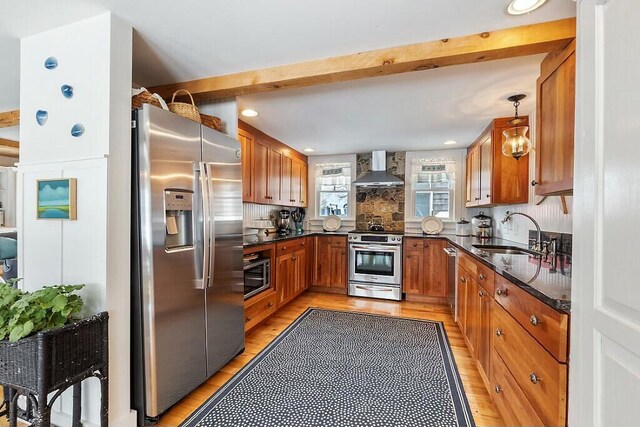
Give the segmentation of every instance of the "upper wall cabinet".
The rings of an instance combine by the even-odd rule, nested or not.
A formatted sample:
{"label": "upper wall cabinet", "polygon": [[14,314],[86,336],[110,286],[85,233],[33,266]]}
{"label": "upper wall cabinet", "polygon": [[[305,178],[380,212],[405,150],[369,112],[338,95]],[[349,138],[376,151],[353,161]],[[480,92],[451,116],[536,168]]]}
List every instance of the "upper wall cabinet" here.
{"label": "upper wall cabinet", "polygon": [[[514,117],[494,119],[481,135],[469,148],[467,154],[466,207],[479,207],[528,203],[529,167],[529,155],[524,156],[517,160],[511,157],[507,157],[502,154],[502,146],[504,139],[503,131],[513,127],[509,122]],[[529,126],[528,117],[522,117],[525,121],[519,126]]]}
{"label": "upper wall cabinet", "polygon": [[241,144],[243,173],[243,202],[250,202],[295,207],[306,207],[308,202],[307,157],[257,129],[239,120],[238,138]]}
{"label": "upper wall cabinet", "polygon": [[537,139],[536,143],[537,173],[534,181],[536,196],[572,194],[573,186],[575,98],[576,43],[574,39],[562,52],[553,52],[544,59],[541,65],[541,74],[537,82]]}

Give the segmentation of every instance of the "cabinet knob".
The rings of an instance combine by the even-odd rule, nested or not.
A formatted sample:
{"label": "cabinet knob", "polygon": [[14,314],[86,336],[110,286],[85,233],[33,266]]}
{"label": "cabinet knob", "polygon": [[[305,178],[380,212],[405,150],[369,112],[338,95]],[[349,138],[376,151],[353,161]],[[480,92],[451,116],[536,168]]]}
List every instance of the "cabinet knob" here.
{"label": "cabinet knob", "polygon": [[533,371],[529,376],[530,380],[533,384],[537,384],[537,383],[541,382],[541,378],[537,376]]}
{"label": "cabinet knob", "polygon": [[466,278],[463,276],[461,276],[460,279],[460,281],[464,283],[466,282]]}
{"label": "cabinet knob", "polygon": [[287,250],[287,247],[285,246],[284,245],[283,250]]}
{"label": "cabinet knob", "polygon": [[408,260],[410,257],[411,259],[411,255],[407,255]]}
{"label": "cabinet knob", "polygon": [[332,242],[332,240],[330,239],[328,239],[328,243],[331,244]]}
{"label": "cabinet knob", "polygon": [[345,251],[342,251],[341,254],[344,255],[345,255]]}
{"label": "cabinet knob", "polygon": [[481,297],[485,296],[484,295],[484,293],[481,289],[479,292],[478,290],[478,295]]}
{"label": "cabinet knob", "polygon": [[269,302],[267,305],[267,309],[268,308],[274,307],[272,306],[274,305],[273,302]]}
{"label": "cabinet knob", "polygon": [[428,248],[429,246],[429,245],[425,243],[423,246],[424,248]]}
{"label": "cabinet knob", "polygon": [[480,281],[481,279],[483,282],[486,278],[486,276],[485,275],[481,273],[478,277]]}
{"label": "cabinet knob", "polygon": [[486,198],[490,198],[490,194],[486,194]]}
{"label": "cabinet knob", "polygon": [[413,247],[417,247],[417,243],[414,242],[413,245]]}
{"label": "cabinet knob", "polygon": [[502,392],[502,389],[500,385],[496,385],[495,388],[495,392],[499,394],[500,393]]}
{"label": "cabinet knob", "polygon": [[497,334],[495,335],[499,337],[503,335],[504,335],[504,333],[500,328],[496,328],[495,334]]}
{"label": "cabinet knob", "polygon": [[496,294],[501,296],[505,296],[505,297],[509,295],[508,289],[500,289],[500,288],[496,290]]}
{"label": "cabinet knob", "polygon": [[534,315],[532,315],[529,319],[531,324],[534,326],[538,326],[537,325],[542,323],[543,322]]}
{"label": "cabinet knob", "polygon": [[477,197],[474,199],[477,201],[481,200],[481,198]]}
{"label": "cabinet knob", "polygon": [[541,184],[535,180],[532,180],[531,183],[532,186],[535,186]]}
{"label": "cabinet knob", "polygon": [[295,255],[293,258],[292,256],[292,260],[294,260],[294,261],[298,259]]}
{"label": "cabinet knob", "polygon": [[300,203],[303,204],[305,203],[304,200],[301,200]]}
{"label": "cabinet knob", "polygon": [[251,318],[250,317],[246,317],[245,319],[245,323],[247,323],[251,321]]}

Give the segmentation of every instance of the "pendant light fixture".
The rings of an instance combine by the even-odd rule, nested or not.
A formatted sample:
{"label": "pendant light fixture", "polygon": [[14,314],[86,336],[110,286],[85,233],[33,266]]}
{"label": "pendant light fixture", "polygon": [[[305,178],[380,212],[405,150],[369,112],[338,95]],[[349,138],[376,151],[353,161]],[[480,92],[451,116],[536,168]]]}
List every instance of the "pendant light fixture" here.
{"label": "pendant light fixture", "polygon": [[509,124],[516,126],[502,131],[505,138],[502,148],[503,156],[512,157],[517,160],[523,156],[527,155],[531,149],[531,142],[527,136],[529,128],[528,126],[518,126],[526,120],[519,117],[518,112],[519,102],[527,96],[523,94],[509,96],[508,100],[513,103],[515,110],[515,115],[514,119],[510,120]]}

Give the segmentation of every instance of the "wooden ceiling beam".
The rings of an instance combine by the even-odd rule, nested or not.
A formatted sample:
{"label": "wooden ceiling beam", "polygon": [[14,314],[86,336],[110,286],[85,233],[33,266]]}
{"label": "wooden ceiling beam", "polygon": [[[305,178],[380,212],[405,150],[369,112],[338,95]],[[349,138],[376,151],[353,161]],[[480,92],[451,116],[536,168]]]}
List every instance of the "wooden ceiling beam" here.
{"label": "wooden ceiling beam", "polygon": [[210,100],[290,88],[294,88],[430,69],[455,65],[475,63],[545,53],[562,49],[576,37],[576,18],[560,20],[489,32],[420,43],[286,65],[153,87],[149,89],[168,99],[177,89],[186,89],[199,101]]}
{"label": "wooden ceiling beam", "polygon": [[19,142],[2,138],[0,138],[0,156],[10,157],[17,158],[19,157]]}
{"label": "wooden ceiling beam", "polygon": [[11,127],[19,125],[20,117],[20,110],[12,110],[14,111],[0,112],[0,128]]}

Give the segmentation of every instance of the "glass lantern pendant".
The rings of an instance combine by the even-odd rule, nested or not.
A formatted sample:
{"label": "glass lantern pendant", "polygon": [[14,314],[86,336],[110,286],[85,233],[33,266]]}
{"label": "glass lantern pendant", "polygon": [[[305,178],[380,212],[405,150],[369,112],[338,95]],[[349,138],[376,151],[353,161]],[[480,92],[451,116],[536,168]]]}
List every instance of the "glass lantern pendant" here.
{"label": "glass lantern pendant", "polygon": [[504,156],[515,158],[517,160],[523,156],[527,155],[531,149],[531,142],[527,136],[529,128],[528,126],[517,126],[526,120],[520,118],[518,114],[518,108],[520,104],[520,101],[527,96],[523,94],[509,96],[508,100],[514,104],[515,110],[515,117],[508,123],[516,126],[502,131],[505,138],[502,147],[502,151]]}
{"label": "glass lantern pendant", "polygon": [[503,155],[512,157],[517,160],[521,157],[529,153],[531,149],[531,142],[526,135],[529,129],[527,126],[521,126],[519,127],[511,128],[502,132],[505,138],[502,148]]}

